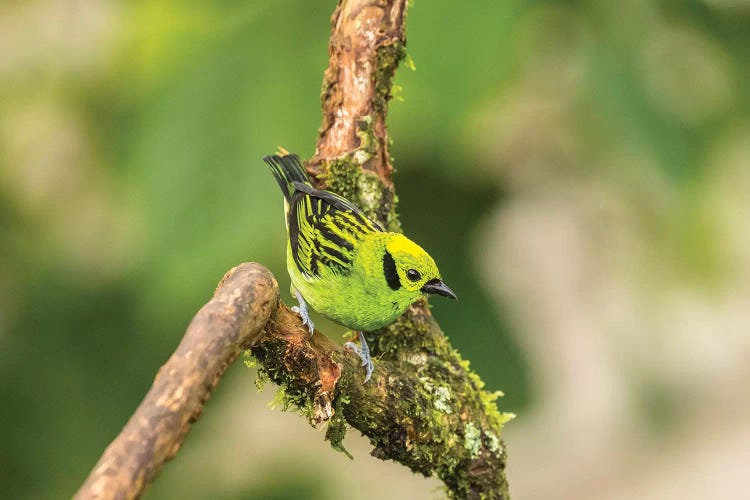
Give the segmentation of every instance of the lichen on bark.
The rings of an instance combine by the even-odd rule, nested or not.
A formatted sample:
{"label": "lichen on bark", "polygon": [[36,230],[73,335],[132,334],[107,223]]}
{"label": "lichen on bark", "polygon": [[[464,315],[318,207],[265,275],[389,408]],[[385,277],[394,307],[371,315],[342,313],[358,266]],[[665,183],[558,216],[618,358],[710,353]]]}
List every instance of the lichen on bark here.
{"label": "lichen on bark", "polygon": [[[372,350],[381,363],[386,362],[405,377],[407,373],[413,374],[410,379],[393,375],[399,387],[389,387],[387,392],[395,394],[393,414],[410,415],[409,419],[399,418],[385,419],[373,436],[363,431],[371,440],[377,456],[393,455],[393,449],[401,446],[405,454],[396,453],[396,460],[425,475],[436,475],[445,482],[449,495],[458,498],[473,497],[479,490],[489,498],[507,498],[507,483],[504,477],[505,452],[500,433],[505,423],[515,416],[510,413],[500,413],[495,402],[501,393],[487,393],[479,376],[469,368],[469,364],[451,345],[430,314],[425,300],[412,306],[399,320],[378,332],[367,335]],[[411,380],[413,384],[405,384],[403,380]],[[403,435],[403,445],[399,440]]]}
{"label": "lichen on bark", "polygon": [[[376,363],[375,373],[367,384],[362,384],[362,370],[357,357],[350,353],[332,359],[341,360],[343,370],[334,388],[326,410],[320,410],[320,393],[300,387],[289,398],[309,398],[299,405],[308,418],[328,412],[332,415],[325,437],[335,449],[346,452],[343,443],[348,423],[370,439],[375,457],[397,461],[426,476],[435,475],[444,481],[449,496],[456,498],[509,498],[505,474],[506,452],[501,436],[503,425],[514,415],[498,411],[496,399],[502,394],[486,392],[482,381],[450,343],[431,315],[426,299],[415,304],[396,322],[376,332],[365,333]],[[352,201],[387,230],[401,232],[401,227],[397,213],[397,198],[392,180],[393,169],[386,123],[388,103],[392,97],[393,77],[399,63],[407,56],[404,30],[405,0],[341,0],[333,16],[328,68],[322,88],[323,123],[320,129],[314,157],[308,162],[307,168],[317,186],[337,193]],[[288,391],[298,387],[284,375],[277,375]],[[286,350],[278,354],[284,359],[298,359]],[[266,356],[263,363],[277,363],[272,356]],[[291,367],[284,361],[279,368],[283,372]]]}

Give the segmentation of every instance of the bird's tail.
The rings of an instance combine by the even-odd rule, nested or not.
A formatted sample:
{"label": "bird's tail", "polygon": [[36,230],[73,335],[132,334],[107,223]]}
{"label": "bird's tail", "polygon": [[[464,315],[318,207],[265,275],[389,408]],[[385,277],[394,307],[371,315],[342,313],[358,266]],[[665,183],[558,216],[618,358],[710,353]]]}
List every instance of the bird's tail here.
{"label": "bird's tail", "polygon": [[290,201],[292,196],[296,190],[293,184],[296,182],[308,185],[311,185],[310,179],[301,164],[300,159],[296,154],[292,154],[280,149],[280,154],[268,156],[262,159],[268,164],[287,201]]}

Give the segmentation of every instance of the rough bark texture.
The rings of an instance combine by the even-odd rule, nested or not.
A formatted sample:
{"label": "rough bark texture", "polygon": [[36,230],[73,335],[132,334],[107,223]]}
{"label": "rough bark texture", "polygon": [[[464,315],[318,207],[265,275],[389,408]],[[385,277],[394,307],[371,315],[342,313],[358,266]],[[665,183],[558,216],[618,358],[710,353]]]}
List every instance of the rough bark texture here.
{"label": "rough bark texture", "polygon": [[248,347],[260,363],[261,373],[280,385],[285,405],[301,409],[313,425],[328,421],[326,438],[341,451],[348,424],[367,435],[374,445],[373,455],[383,459],[393,459],[424,475],[436,474],[445,481],[449,495],[459,498],[507,498],[507,485],[504,480],[505,451],[498,435],[506,417],[496,410],[493,396],[481,390],[481,380],[468,370],[468,364],[452,349],[429,314],[417,305],[399,321],[400,329],[372,337],[372,346],[382,353],[370,382],[362,384],[364,372],[357,357],[316,331],[312,339],[297,315],[278,299],[278,284],[268,271],[259,264],[247,263],[230,270],[220,283],[213,299],[196,314],[179,346],[158,373],[150,391],[116,439],[108,447],[74,498],[81,499],[127,499],[140,497],[165,462],[176,455],[192,423],[200,417],[203,406],[228,366]]}
{"label": "rough bark texture", "polygon": [[377,174],[383,182],[390,185],[392,169],[388,152],[386,125],[386,108],[391,90],[391,80],[401,59],[405,54],[404,18],[407,0],[385,1],[345,1],[341,0],[332,17],[332,31],[329,46],[329,65],[324,76],[322,100],[323,120],[312,165],[339,158],[345,154],[359,153],[358,163],[366,170]]}
{"label": "rough bark texture", "polygon": [[[349,423],[369,437],[375,448],[372,454],[384,459],[393,459],[425,475],[435,474],[444,481],[451,496],[462,498],[509,498],[504,471],[506,456],[500,434],[503,423],[512,416],[499,413],[494,402],[497,395],[482,391],[483,384],[451,346],[431,315],[426,301],[420,301],[395,323],[380,331],[366,334],[377,363],[373,380],[364,386],[344,374],[335,404]],[[341,0],[332,17],[332,30],[329,48],[329,66],[325,72],[322,97],[323,119],[314,156],[307,165],[318,185],[343,195],[392,231],[400,231],[386,124],[387,104],[391,96],[392,80],[399,63],[406,55],[405,20],[407,0]],[[341,447],[342,430],[338,422],[338,414],[329,428],[328,437],[336,447]],[[280,354],[274,351],[274,356],[262,356],[266,367]],[[283,377],[274,379],[288,386],[294,386],[294,382]],[[252,350],[261,353],[262,346]]]}
{"label": "rough bark texture", "polygon": [[325,72],[321,95],[323,118],[314,156],[308,164],[308,170],[320,186],[344,195],[356,203],[369,215],[379,220],[387,227],[398,230],[399,224],[395,212],[395,199],[391,178],[393,170],[390,158],[386,124],[387,104],[391,97],[392,79],[400,61],[406,56],[404,23],[406,12],[406,0],[341,0],[332,17],[332,29],[329,46],[329,65]]}
{"label": "rough bark texture", "polygon": [[246,264],[229,271],[218,287],[213,298],[194,317],[177,349],[159,371],[150,390],[117,438],[110,444],[76,495],[80,499],[112,499],[137,498],[166,461],[177,453],[192,423],[199,418],[204,404],[229,365],[262,334],[271,313],[277,309],[278,287],[274,278],[265,268],[256,264]]}
{"label": "rough bark texture", "polygon": [[[172,458],[224,369],[247,346],[259,363],[259,374],[278,384],[286,407],[299,408],[313,425],[328,422],[326,437],[334,448],[346,452],[342,444],[349,424],[367,436],[373,445],[373,456],[394,460],[419,473],[438,476],[445,484],[449,497],[509,499],[505,474],[506,452],[500,436],[503,425],[511,416],[499,412],[494,402],[498,395],[484,391],[482,382],[450,344],[431,315],[426,300],[414,304],[397,322],[379,331],[366,333],[375,359],[375,371],[369,383],[362,385],[364,372],[355,354],[343,350],[317,330],[312,340],[296,314],[279,302],[276,281],[258,264],[244,264],[227,273],[213,300],[197,314],[177,351],[158,374],[153,387],[118,438],[107,449],[76,498],[137,498],[166,459]],[[307,166],[318,185],[344,195],[390,230],[400,231],[385,121],[394,72],[405,55],[404,23],[406,0],[340,0],[332,19],[329,66],[325,73],[322,96],[323,118],[315,154]]]}
{"label": "rough bark texture", "polygon": [[259,363],[261,374],[280,386],[284,408],[299,408],[314,426],[328,420],[326,436],[334,448],[345,452],[343,441],[349,425],[366,435],[374,447],[372,454],[378,458],[394,460],[425,476],[436,475],[444,481],[448,495],[454,498],[509,498],[505,474],[506,452],[500,436],[503,425],[512,415],[499,413],[495,403],[498,394],[484,391],[482,382],[450,344],[430,314],[425,302],[413,305],[396,323],[381,331],[368,333],[368,341],[376,358],[375,369],[371,380],[363,384],[364,371],[354,353],[342,350],[316,330],[312,341],[296,315],[282,304],[269,321],[267,335],[261,336],[250,350]]}

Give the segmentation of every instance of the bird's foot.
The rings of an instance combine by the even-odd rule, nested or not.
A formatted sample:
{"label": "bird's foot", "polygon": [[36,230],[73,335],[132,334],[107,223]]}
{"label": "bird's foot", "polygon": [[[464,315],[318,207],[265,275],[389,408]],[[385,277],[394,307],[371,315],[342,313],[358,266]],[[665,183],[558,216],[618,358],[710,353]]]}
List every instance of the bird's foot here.
{"label": "bird's foot", "polygon": [[299,305],[291,307],[291,310],[296,313],[301,317],[303,325],[308,326],[311,338],[314,333],[314,325],[309,315],[307,305],[304,299],[300,293],[295,288],[294,292],[296,296]]}
{"label": "bird's foot", "polygon": [[369,348],[362,332],[358,332],[358,333],[361,346],[358,347],[354,342],[346,342],[343,347],[350,349],[356,353],[360,357],[362,366],[365,366],[366,371],[366,375],[363,383],[365,383],[369,380],[374,369],[374,365],[371,357]]}

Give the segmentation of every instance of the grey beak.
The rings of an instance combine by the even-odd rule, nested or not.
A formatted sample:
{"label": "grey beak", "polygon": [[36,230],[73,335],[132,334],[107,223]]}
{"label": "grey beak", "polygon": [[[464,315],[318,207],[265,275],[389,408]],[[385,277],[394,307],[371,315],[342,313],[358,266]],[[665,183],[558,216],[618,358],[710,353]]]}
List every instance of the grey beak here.
{"label": "grey beak", "polygon": [[426,293],[440,295],[456,300],[457,300],[457,297],[453,291],[444,283],[441,280],[436,278],[426,283],[421,289],[422,293]]}

